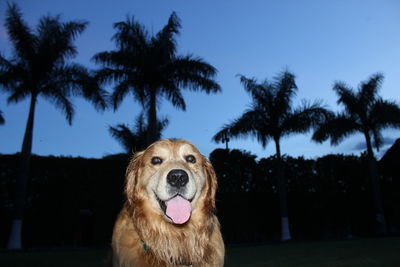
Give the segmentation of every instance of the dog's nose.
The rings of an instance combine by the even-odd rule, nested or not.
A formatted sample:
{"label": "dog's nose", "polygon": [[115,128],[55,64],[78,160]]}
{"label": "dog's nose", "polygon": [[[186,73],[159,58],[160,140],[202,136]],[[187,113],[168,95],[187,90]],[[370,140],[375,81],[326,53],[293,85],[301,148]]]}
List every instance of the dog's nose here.
{"label": "dog's nose", "polygon": [[167,182],[172,186],[178,188],[185,186],[188,183],[189,179],[188,175],[184,170],[178,169],[173,169],[175,170],[171,170],[167,175]]}

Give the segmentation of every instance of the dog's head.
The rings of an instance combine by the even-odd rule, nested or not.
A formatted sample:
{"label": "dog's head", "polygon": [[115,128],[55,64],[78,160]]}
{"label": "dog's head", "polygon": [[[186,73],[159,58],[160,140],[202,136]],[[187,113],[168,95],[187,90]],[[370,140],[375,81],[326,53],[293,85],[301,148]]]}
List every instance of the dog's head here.
{"label": "dog's head", "polygon": [[198,150],[194,145],[184,140],[166,139],[154,143],[145,150],[135,154],[128,167],[126,175],[126,192],[128,203],[134,206],[140,206],[143,211],[160,216],[165,220],[174,224],[183,224],[189,221],[192,214],[201,213],[210,213],[214,211],[215,207],[215,202],[216,180],[215,173],[211,164]]}

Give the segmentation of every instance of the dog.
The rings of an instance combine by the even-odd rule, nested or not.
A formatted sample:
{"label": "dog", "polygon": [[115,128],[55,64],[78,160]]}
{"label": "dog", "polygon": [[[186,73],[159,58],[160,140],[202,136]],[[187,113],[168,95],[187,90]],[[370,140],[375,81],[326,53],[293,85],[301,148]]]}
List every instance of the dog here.
{"label": "dog", "polygon": [[211,266],[215,267],[223,266],[225,250],[218,219],[215,215],[215,197],[217,186],[217,181],[214,169],[208,159],[203,156],[194,145],[187,141],[175,139],[165,139],[155,142],[143,151],[135,154],[129,164],[126,171],[126,183],[125,187],[126,201],[118,216],[114,227],[112,239],[112,263],[114,267],[167,267],[186,266],[201,267]]}

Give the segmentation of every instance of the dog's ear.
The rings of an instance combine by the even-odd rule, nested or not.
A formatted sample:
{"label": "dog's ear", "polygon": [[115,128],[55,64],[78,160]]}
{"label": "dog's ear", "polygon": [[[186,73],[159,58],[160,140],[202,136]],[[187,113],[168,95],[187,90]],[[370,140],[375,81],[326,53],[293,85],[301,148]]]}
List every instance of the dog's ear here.
{"label": "dog's ear", "polygon": [[209,160],[205,158],[204,169],[205,167],[207,177],[206,178],[206,186],[207,188],[205,202],[205,210],[206,208],[209,213],[214,213],[216,208],[215,203],[215,198],[217,187],[217,179],[214,168]]}
{"label": "dog's ear", "polygon": [[129,205],[133,203],[137,195],[138,186],[137,185],[139,177],[139,172],[142,165],[142,157],[144,152],[137,152],[133,157],[130,162],[127,168],[125,176],[125,192]]}

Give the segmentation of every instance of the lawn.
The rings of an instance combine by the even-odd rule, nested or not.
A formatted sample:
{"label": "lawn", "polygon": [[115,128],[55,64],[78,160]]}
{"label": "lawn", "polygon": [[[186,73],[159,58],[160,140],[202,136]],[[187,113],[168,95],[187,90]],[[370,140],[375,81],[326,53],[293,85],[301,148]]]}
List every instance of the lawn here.
{"label": "lawn", "polygon": [[[374,266],[391,267],[400,266],[400,238],[380,238],[378,239],[363,239],[343,241],[311,242],[291,242],[287,243],[253,246],[248,246],[240,245],[227,247],[226,264],[224,265],[228,267],[245,266],[255,267],[268,266],[294,266],[298,267],[327,266],[364,266],[362,267]],[[24,266],[35,267],[51,267],[55,266],[62,267],[93,267],[104,266],[104,262],[107,257],[108,251],[104,249],[58,250],[34,250],[19,252],[10,252],[4,251],[0,252],[0,266],[9,267],[20,267]]]}

